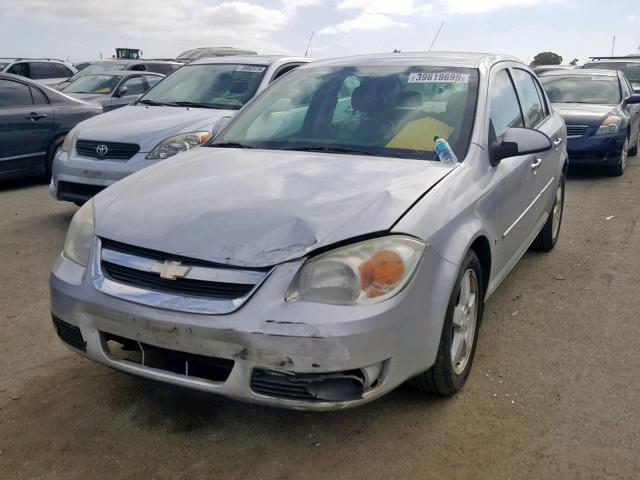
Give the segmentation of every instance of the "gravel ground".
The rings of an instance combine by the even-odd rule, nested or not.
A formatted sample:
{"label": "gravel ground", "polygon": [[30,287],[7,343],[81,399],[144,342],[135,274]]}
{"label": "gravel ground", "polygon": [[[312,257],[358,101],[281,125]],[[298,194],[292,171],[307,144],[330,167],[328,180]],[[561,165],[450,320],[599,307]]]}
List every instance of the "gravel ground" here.
{"label": "gravel ground", "polygon": [[552,254],[528,253],[487,304],[474,367],[469,382],[459,396],[449,399],[433,398],[402,387],[381,400],[357,409],[318,415],[258,407],[153,383],[121,374],[73,354],[55,337],[48,311],[48,272],[61,249],[67,225],[76,207],[51,200],[43,184],[31,181],[0,183],[0,326],[0,478],[5,479],[214,479],[337,479],[472,478],[476,479],[603,478],[640,478],[640,377],[637,371],[640,337],[638,281],[640,268],[640,210],[640,161],[634,158],[622,178],[610,178],[587,172],[573,173],[567,185],[567,201],[561,239]]}

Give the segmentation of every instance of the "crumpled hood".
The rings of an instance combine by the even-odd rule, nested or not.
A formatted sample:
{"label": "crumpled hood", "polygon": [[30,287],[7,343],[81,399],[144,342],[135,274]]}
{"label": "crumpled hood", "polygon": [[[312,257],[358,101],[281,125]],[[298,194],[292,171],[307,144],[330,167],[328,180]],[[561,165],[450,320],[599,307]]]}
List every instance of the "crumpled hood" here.
{"label": "crumpled hood", "polygon": [[80,124],[78,139],[88,140],[122,142],[139,144],[142,152],[149,152],[161,141],[174,135],[196,131],[206,131],[211,132],[213,128],[222,117],[235,115],[238,111],[203,108],[193,108],[161,106],[129,105],[85,121]]}
{"label": "crumpled hood", "polygon": [[600,125],[606,116],[616,110],[616,106],[610,105],[566,103],[554,103],[552,105],[555,111],[562,115],[567,124],[594,125]]}
{"label": "crumpled hood", "polygon": [[317,248],[369,233],[388,230],[415,201],[455,167],[440,162],[319,153],[286,151],[247,150],[200,147],[138,172],[122,180],[95,197],[96,231],[99,236],[134,245],[184,256],[239,266],[264,267],[299,257]]}

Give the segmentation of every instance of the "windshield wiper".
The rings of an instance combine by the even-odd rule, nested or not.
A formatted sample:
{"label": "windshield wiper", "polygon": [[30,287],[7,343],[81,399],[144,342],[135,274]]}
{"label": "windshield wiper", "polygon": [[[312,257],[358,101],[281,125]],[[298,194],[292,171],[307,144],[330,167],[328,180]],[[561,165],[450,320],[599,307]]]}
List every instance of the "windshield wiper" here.
{"label": "windshield wiper", "polygon": [[325,146],[319,145],[302,145],[291,147],[283,148],[283,150],[303,151],[314,152],[339,153],[347,154],[370,155],[374,155],[372,152],[348,147]]}
{"label": "windshield wiper", "polygon": [[174,106],[190,107],[205,108],[214,108],[214,109],[218,108],[210,104],[194,102],[184,101],[176,101],[178,102],[173,102],[167,103],[167,105]]}
{"label": "windshield wiper", "polygon": [[222,142],[220,143],[213,143],[208,146],[210,146],[214,147],[231,148],[236,148],[251,149],[255,148],[255,147],[237,142]]}
{"label": "windshield wiper", "polygon": [[141,99],[143,100],[140,100],[136,103],[142,104],[156,106],[166,106],[167,104],[146,99]]}

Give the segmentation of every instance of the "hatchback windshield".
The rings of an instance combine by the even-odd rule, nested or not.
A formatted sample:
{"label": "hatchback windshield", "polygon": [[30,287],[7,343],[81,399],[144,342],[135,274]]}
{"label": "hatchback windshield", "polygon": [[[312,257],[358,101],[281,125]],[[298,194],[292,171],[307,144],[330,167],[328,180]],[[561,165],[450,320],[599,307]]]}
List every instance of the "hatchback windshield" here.
{"label": "hatchback windshield", "polygon": [[585,75],[573,75],[562,76],[556,75],[542,76],[540,80],[548,95],[551,103],[574,103],[597,104],[616,104],[621,102],[621,96],[618,78],[613,76],[607,76],[594,74],[593,76]]}
{"label": "hatchback windshield", "polygon": [[278,81],[236,118],[226,131],[210,145],[271,149],[331,152],[425,159],[434,159],[434,136],[447,139],[458,157],[462,160],[466,154],[474,116],[477,93],[478,75],[477,70],[446,67],[378,67],[303,68],[295,71]]}
{"label": "hatchback windshield", "polygon": [[121,78],[120,76],[114,75],[86,75],[73,82],[62,90],[66,93],[104,94],[109,94],[114,90]]}
{"label": "hatchback windshield", "polygon": [[189,106],[222,109],[239,109],[255,95],[266,70],[267,66],[230,64],[200,64],[184,66],[173,73],[148,92],[140,101],[141,103],[177,106]]}
{"label": "hatchback windshield", "polygon": [[635,83],[640,81],[640,62],[631,62],[627,63],[619,62],[598,62],[596,63],[586,64],[582,67],[585,69],[600,69],[617,70],[622,71],[625,75],[630,81]]}

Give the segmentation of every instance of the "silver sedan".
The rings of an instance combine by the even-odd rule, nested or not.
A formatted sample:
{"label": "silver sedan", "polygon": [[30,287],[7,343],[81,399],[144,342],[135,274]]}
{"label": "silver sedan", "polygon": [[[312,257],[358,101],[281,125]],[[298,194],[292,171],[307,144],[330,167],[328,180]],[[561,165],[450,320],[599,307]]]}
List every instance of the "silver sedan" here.
{"label": "silver sedan", "polygon": [[559,239],[567,164],[565,125],[552,109],[535,75],[516,58],[495,55],[434,53],[375,55],[321,61],[298,68],[258,96],[208,145],[176,157],[117,182],[80,208],[72,220],[63,251],[51,274],[51,310],[58,335],[75,352],[124,372],[253,402],[295,409],[328,410],[360,405],[382,396],[408,380],[418,389],[447,396],[461,389],[470,375],[484,304],[530,246],[549,252]]}

